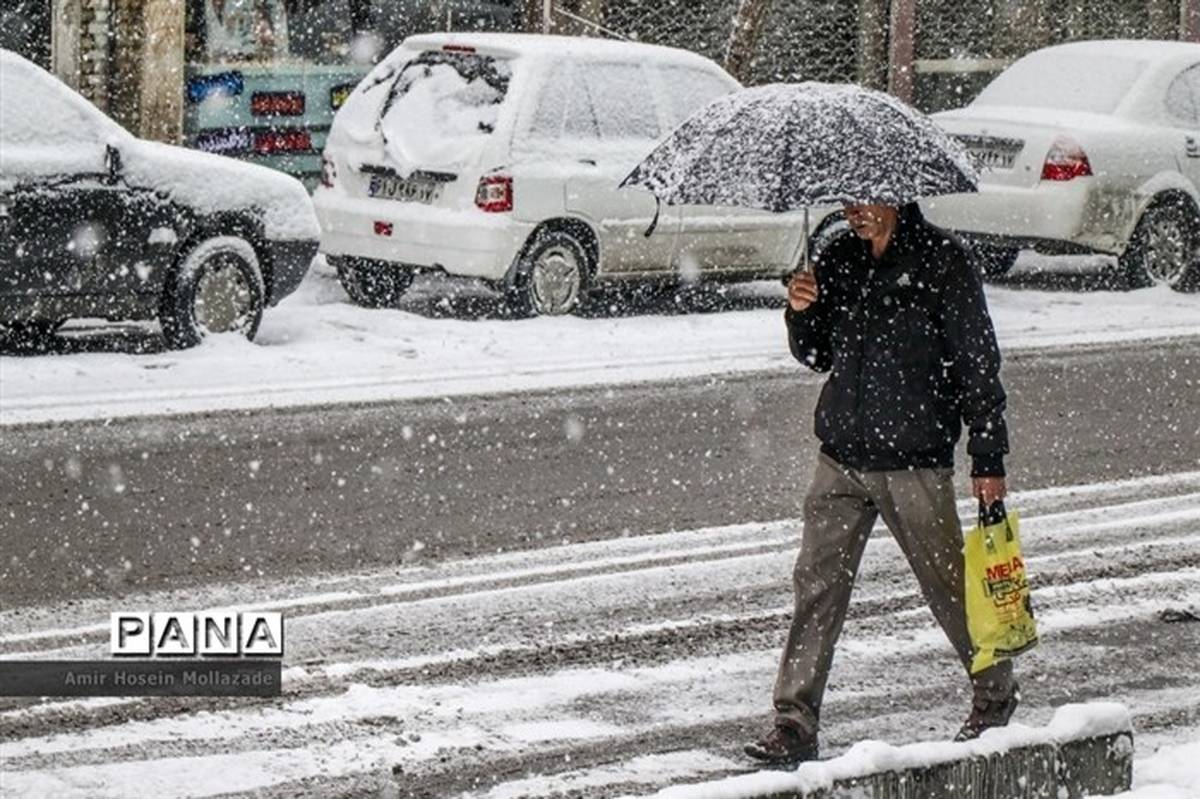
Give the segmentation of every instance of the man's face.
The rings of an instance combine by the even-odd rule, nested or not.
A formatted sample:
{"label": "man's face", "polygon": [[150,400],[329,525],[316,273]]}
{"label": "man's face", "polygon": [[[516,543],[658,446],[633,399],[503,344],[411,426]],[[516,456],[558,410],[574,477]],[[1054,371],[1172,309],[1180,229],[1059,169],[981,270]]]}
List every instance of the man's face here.
{"label": "man's face", "polygon": [[897,209],[888,205],[845,204],[844,213],[849,224],[856,234],[864,239],[877,239],[883,237],[894,227],[898,214]]}

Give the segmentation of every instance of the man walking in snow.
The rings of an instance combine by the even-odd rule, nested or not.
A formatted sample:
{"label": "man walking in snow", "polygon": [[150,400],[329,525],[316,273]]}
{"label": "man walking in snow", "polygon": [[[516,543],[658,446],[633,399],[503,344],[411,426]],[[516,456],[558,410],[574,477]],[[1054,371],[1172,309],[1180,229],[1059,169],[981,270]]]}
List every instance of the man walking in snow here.
{"label": "man walking in snow", "polygon": [[[1008,449],[999,353],[979,277],[961,245],[953,237],[926,222],[915,203],[899,208],[882,205],[847,205],[844,213],[855,235],[836,237],[818,257],[812,272],[799,272],[790,280],[785,317],[792,354],[811,369],[830,373],[816,408],[815,431],[821,442],[818,464],[804,506],[804,535],[794,571],[795,612],[782,656],[774,692],[775,723],[770,733],[745,748],[748,755],[771,764],[789,764],[816,758],[821,704],[835,648],[847,611],[852,585],[872,527],[881,515],[915,573],[926,601],[967,669],[973,653],[964,610],[962,534],[955,501],[952,458],[964,422],[968,428],[973,495],[987,506],[1005,497],[1004,456]],[[1020,698],[1007,659],[971,677],[974,706],[957,736],[962,741],[1008,722]]]}

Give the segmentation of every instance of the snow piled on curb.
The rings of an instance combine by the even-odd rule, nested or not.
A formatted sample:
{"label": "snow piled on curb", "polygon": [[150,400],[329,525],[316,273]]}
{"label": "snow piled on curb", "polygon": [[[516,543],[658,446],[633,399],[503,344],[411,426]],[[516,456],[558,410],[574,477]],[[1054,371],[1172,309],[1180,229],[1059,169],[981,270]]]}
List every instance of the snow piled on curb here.
{"label": "snow piled on curb", "polygon": [[765,772],[738,776],[701,784],[672,786],[654,795],[663,799],[746,799],[787,792],[811,792],[831,789],[836,781],[885,772],[932,766],[973,756],[986,756],[1006,752],[1016,748],[1045,744],[1059,744],[1075,740],[1109,735],[1132,730],[1132,721],[1128,709],[1117,703],[1068,704],[1058,709],[1046,727],[1033,728],[1018,724],[989,731],[975,741],[957,743],[947,741],[924,742],[897,747],[878,741],[861,741],[840,756],[826,761],[804,763],[792,772]]}

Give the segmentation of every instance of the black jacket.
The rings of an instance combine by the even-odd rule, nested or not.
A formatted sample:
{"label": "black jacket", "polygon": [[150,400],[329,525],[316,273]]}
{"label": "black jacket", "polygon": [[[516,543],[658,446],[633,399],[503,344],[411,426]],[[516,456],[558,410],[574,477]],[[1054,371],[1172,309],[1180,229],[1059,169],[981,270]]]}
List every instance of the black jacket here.
{"label": "black jacket", "polygon": [[953,236],[926,222],[914,203],[901,209],[899,224],[881,260],[874,259],[868,242],[849,232],[832,240],[817,257],[815,269],[819,300],[803,312],[785,311],[791,349],[796,358],[816,371],[831,372],[817,403],[815,430],[825,452],[839,462],[864,472],[951,466],[963,422],[969,429],[968,451],[973,459],[972,476],[1003,476],[1003,455],[1009,450],[1004,415],[1006,397],[999,378],[1000,357],[978,273],[960,243]]}

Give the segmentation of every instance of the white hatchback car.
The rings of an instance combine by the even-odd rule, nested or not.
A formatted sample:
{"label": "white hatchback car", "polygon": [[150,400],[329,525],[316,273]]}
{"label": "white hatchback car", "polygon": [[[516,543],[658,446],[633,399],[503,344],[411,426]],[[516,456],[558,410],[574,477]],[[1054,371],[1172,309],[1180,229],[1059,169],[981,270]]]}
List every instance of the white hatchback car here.
{"label": "white hatchback car", "polygon": [[935,115],[935,119],[974,152],[984,168],[980,194],[924,202],[930,221],[958,231],[981,248],[988,272],[1002,272],[1011,266],[1020,247],[1050,253],[1103,253],[1117,255],[1120,268],[1134,286],[1164,283],[1182,291],[1200,288],[1200,44],[1152,41],[1093,41],[1051,47],[1026,55],[1000,74],[965,108]]}
{"label": "white hatchback car", "polygon": [[337,114],[325,148],[322,184],[314,194],[325,251],[354,302],[369,306],[393,306],[419,270],[485,280],[506,292],[513,307],[525,314],[563,314],[575,309],[590,287],[601,281],[721,277],[739,279],[779,276],[787,270],[799,244],[802,229],[796,217],[732,209],[662,206],[644,190],[617,188],[622,178],[677,124],[712,99],[737,89],[739,84],[712,61],[674,48],[577,38],[510,34],[428,34],[409,38],[358,85]]}

